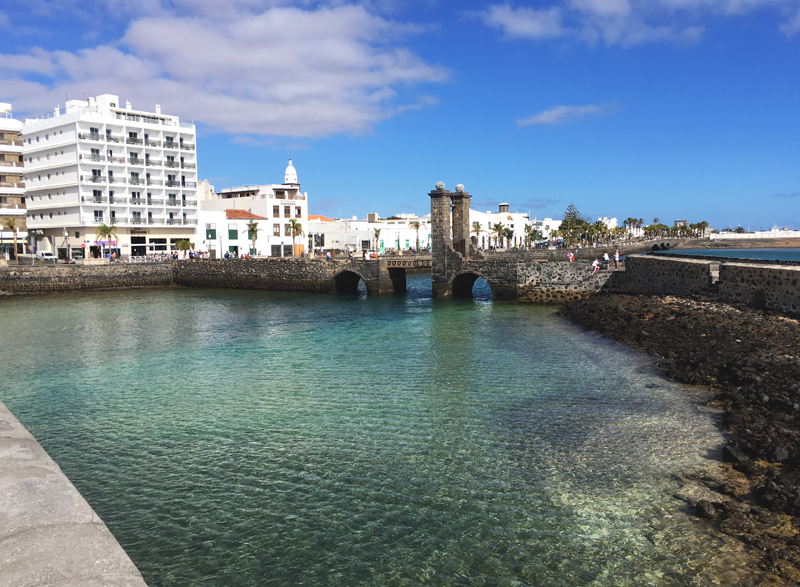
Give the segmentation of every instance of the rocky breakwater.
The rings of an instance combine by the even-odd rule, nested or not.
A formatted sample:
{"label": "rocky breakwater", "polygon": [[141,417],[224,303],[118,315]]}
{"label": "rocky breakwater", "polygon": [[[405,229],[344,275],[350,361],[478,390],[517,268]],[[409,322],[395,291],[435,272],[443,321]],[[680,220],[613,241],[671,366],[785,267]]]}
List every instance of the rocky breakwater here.
{"label": "rocky breakwater", "polygon": [[724,426],[731,435],[723,450],[724,463],[718,471],[701,476],[710,491],[703,499],[692,500],[698,516],[712,519],[722,532],[739,538],[762,554],[760,562],[763,584],[800,584],[800,413],[800,321],[794,317],[713,300],[696,300],[669,296],[602,294],[572,302],[561,309],[561,315],[577,324],[632,347],[643,350],[659,358],[658,366],[667,377],[683,383],[710,386],[715,393],[713,402],[722,409]]}

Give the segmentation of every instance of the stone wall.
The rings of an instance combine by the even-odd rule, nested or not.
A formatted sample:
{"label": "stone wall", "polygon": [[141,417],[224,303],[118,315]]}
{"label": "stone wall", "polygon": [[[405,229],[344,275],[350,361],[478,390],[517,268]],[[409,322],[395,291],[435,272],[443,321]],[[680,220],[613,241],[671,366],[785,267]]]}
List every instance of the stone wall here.
{"label": "stone wall", "polygon": [[800,314],[800,266],[792,265],[771,265],[735,263],[725,263],[720,264],[719,295],[721,300],[744,303],[760,309],[769,309],[794,314]]}
{"label": "stone wall", "polygon": [[[592,264],[588,261],[558,261],[520,264],[520,285],[518,289],[519,301],[524,303],[548,305],[555,304],[562,304],[602,291],[621,291],[624,286],[625,273],[608,268],[592,274]],[[609,267],[614,267],[612,261]]]}
{"label": "stone wall", "polygon": [[713,283],[713,277],[719,265],[719,259],[714,261],[681,257],[674,257],[670,258],[658,255],[648,255],[646,256],[634,256],[626,258],[626,270],[624,290],[631,293],[645,293],[679,295],[696,295],[708,290]]}
{"label": "stone wall", "polygon": [[104,265],[70,265],[38,266],[10,265],[0,267],[0,294],[29,294],[81,290],[107,290],[111,289],[151,287],[173,285],[171,263],[158,263],[124,264],[120,263]]}

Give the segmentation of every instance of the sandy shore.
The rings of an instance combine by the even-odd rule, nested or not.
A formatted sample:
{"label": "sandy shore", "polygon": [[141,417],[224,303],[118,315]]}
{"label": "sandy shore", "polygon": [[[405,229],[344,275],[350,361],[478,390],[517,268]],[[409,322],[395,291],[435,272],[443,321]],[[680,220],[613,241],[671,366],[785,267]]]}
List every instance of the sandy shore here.
{"label": "sandy shore", "polygon": [[560,311],[561,315],[588,329],[658,357],[658,366],[666,377],[683,383],[710,386],[715,393],[712,402],[722,409],[724,426],[731,436],[723,451],[725,464],[700,478],[708,490],[705,495],[688,498],[698,516],[706,518],[722,532],[735,537],[751,547],[761,558],[752,572],[754,585],[796,585],[800,583],[800,442],[800,321],[794,318],[735,305],[665,296],[602,294],[569,303]]}

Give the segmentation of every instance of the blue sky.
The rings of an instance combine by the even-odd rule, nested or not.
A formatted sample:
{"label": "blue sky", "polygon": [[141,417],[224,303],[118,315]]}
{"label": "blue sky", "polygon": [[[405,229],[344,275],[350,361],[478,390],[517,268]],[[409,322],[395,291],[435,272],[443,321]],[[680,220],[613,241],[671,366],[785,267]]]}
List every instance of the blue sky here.
{"label": "blue sky", "polygon": [[586,215],[711,222],[716,227],[770,228],[775,223],[800,229],[800,0],[553,0],[515,3],[375,0],[324,3],[271,0],[145,0],[127,4],[105,0],[34,0],[0,6],[0,101],[12,102],[17,115],[45,113],[69,98],[109,93],[131,101],[135,109],[152,110],[154,106],[198,123],[198,171],[217,187],[281,181],[287,158],[292,157],[312,213],[339,216],[429,211],[427,193],[437,181],[465,184],[477,209],[490,210],[503,199],[534,216],[559,218],[571,201]]}

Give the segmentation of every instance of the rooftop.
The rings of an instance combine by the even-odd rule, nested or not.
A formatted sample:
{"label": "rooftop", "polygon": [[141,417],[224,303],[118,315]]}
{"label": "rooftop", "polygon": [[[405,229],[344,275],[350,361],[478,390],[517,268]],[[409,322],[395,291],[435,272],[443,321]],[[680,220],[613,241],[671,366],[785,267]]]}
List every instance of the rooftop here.
{"label": "rooftop", "polygon": [[248,211],[242,210],[230,209],[226,209],[226,218],[229,219],[257,220],[268,220],[268,218],[262,217],[254,214]]}

